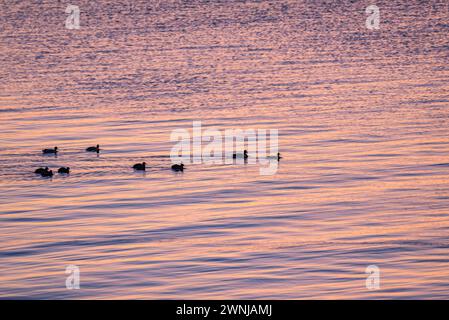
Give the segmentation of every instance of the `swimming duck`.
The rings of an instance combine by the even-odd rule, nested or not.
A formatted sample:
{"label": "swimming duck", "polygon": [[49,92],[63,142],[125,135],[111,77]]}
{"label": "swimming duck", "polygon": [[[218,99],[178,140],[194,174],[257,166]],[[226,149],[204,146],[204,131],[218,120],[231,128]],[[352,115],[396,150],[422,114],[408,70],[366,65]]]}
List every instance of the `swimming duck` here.
{"label": "swimming duck", "polygon": [[68,167],[62,167],[58,169],[58,173],[63,174],[69,174],[70,172],[70,168]]}
{"label": "swimming duck", "polygon": [[42,167],[35,170],[35,174],[43,174],[41,173],[49,170],[49,169],[48,167],[42,168]]}
{"label": "swimming duck", "polygon": [[53,148],[55,149],[44,149],[42,150],[43,154],[56,154],[58,152],[58,148],[56,147]]}
{"label": "swimming duck", "polygon": [[100,151],[100,147],[98,143],[96,146],[93,146],[86,148],[87,153],[88,152],[95,152],[99,153]]}
{"label": "swimming duck", "polygon": [[138,170],[145,171],[146,169],[146,162],[142,162],[144,163],[138,163],[133,166],[133,169]]}
{"label": "swimming duck", "polygon": [[180,165],[176,164],[172,165],[171,168],[172,170],[177,171],[183,171],[184,169],[184,164],[181,163]]}
{"label": "swimming duck", "polygon": [[42,177],[52,177],[53,175],[53,171],[51,170],[46,170],[48,171],[44,171],[40,173]]}
{"label": "swimming duck", "polygon": [[249,158],[248,157],[248,151],[246,150],[244,150],[243,156],[242,154],[238,154],[234,153],[233,156],[234,159],[238,158],[242,158],[243,157],[245,159]]}

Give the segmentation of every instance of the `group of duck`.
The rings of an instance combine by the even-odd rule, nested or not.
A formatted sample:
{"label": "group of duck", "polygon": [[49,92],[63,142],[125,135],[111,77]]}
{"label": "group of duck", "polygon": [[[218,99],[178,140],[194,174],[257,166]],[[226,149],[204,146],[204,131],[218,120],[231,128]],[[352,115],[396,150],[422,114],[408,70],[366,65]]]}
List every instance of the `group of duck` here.
{"label": "group of duck", "polygon": [[[42,167],[35,170],[35,174],[39,174],[43,177],[51,177],[54,175],[52,170],[47,167]],[[137,171],[146,171],[146,161],[141,163],[133,164],[132,168]],[[183,172],[185,167],[183,163],[178,164],[171,165],[171,169],[176,172]],[[57,155],[58,151],[58,147],[47,149],[43,149],[42,152],[44,154],[52,154]],[[248,151],[244,150],[243,154],[239,154],[233,153],[233,159],[240,158],[248,159]],[[100,146],[97,144],[96,146],[92,146],[85,149],[86,152],[93,152],[100,153]],[[57,170],[59,174],[70,174],[70,167],[61,167]],[[277,153],[277,162],[281,159],[280,153]]]}
{"label": "group of duck", "polygon": [[[46,167],[44,168],[42,167],[35,170],[35,174],[39,174],[43,177],[51,177],[54,175],[53,171]],[[44,149],[43,148],[42,153],[47,155],[52,154],[57,155],[58,151],[58,147],[53,148],[48,149]],[[97,144],[98,145],[86,148],[86,152],[94,152],[99,153],[100,151],[100,146]],[[69,174],[70,172],[70,167],[61,167],[57,170],[59,174]]]}

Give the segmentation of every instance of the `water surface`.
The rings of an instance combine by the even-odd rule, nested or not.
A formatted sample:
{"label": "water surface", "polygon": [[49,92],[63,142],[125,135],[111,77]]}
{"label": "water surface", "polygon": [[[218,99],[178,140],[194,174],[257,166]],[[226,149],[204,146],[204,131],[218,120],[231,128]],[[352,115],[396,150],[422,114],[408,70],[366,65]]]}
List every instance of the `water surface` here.
{"label": "water surface", "polygon": [[[81,10],[81,29],[65,30],[65,3],[54,1],[5,1],[0,7],[0,297],[53,298],[135,298],[165,299],[228,298],[321,299],[344,298],[449,298],[449,140],[448,136],[449,70],[449,14],[447,1],[376,1],[381,10],[380,31],[365,28],[367,1],[248,1],[76,1]],[[278,129],[282,160],[275,176],[260,176],[258,165],[190,165],[182,175],[170,171],[170,133],[175,129],[190,129],[193,121],[201,121],[205,128]],[[32,173],[38,166],[71,166],[71,175],[42,179]],[[81,290],[65,289],[65,267],[73,263],[81,268]],[[373,263],[381,269],[381,290],[367,291],[365,268]],[[151,166],[145,174],[133,172],[129,166],[143,160]],[[62,150],[57,157],[41,155],[40,149],[57,146]],[[103,149],[99,156],[83,152],[85,147],[99,143]]]}

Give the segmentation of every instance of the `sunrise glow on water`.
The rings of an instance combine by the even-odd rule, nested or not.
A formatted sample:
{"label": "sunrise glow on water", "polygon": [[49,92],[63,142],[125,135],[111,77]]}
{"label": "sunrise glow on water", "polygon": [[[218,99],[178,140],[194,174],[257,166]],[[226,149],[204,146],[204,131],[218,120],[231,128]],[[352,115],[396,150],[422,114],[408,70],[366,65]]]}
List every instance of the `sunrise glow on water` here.
{"label": "sunrise glow on water", "polygon": [[[5,0],[0,13],[0,298],[79,299],[354,299],[449,298],[449,65],[449,6],[447,1],[378,1],[381,22],[377,31],[366,28],[366,8],[372,1],[257,1],[76,1],[80,9],[80,29],[66,29],[66,3],[56,1],[20,2]],[[253,129],[277,130],[279,150],[283,156],[274,175],[261,175],[259,163],[187,164],[184,172],[171,171],[172,130],[191,130],[195,121],[201,121],[202,130]],[[67,290],[65,269],[71,264],[80,267],[80,290]],[[72,168],[70,174],[44,178],[32,173],[40,166]],[[380,267],[380,288],[368,290],[366,268],[371,264]],[[42,155],[41,149],[59,146],[58,156]],[[148,167],[145,173],[133,171],[131,165],[145,161]],[[85,153],[86,146],[101,144],[101,153]]]}

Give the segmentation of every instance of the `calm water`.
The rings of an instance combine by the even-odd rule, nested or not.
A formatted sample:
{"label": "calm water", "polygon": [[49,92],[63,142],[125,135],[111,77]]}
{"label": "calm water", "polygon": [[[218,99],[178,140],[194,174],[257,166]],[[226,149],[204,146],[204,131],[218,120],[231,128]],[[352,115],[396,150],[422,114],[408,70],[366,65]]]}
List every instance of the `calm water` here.
{"label": "calm water", "polygon": [[[0,5],[0,297],[40,298],[290,298],[449,298],[449,36],[448,1],[375,1],[381,11],[380,31],[367,30],[365,9],[372,1],[253,1],[76,1],[81,10],[81,30],[65,30],[65,1],[4,1]],[[182,175],[169,171],[170,133],[175,129],[190,129],[193,121],[202,121],[203,127],[279,129],[279,146],[284,157],[275,176],[260,176],[258,165],[190,165]],[[32,174],[36,166],[71,166],[71,175],[43,179]],[[381,290],[367,291],[365,268],[373,263],[381,269]],[[81,268],[81,290],[67,290],[65,268],[72,263]],[[145,160],[151,168],[144,174],[132,172],[130,165]],[[41,148],[57,146],[62,150],[57,158],[40,155]],[[99,156],[81,151],[98,142],[104,150]]]}

